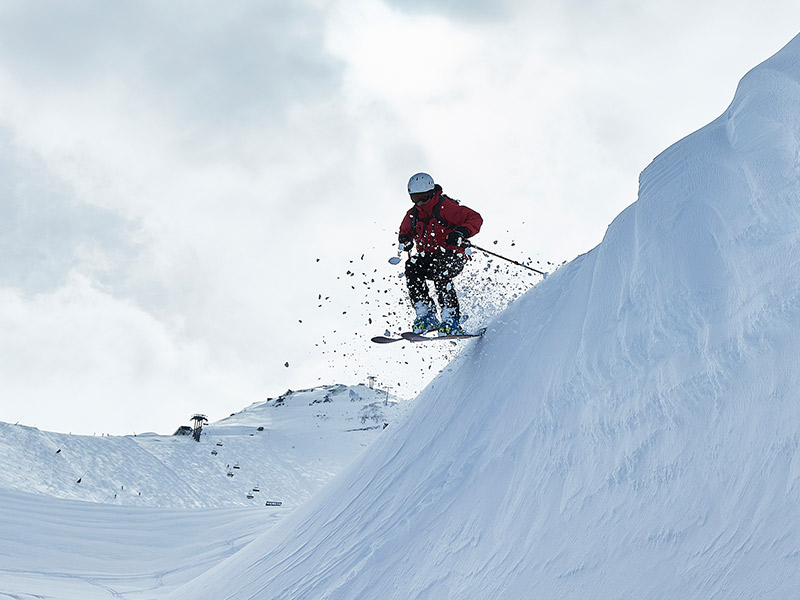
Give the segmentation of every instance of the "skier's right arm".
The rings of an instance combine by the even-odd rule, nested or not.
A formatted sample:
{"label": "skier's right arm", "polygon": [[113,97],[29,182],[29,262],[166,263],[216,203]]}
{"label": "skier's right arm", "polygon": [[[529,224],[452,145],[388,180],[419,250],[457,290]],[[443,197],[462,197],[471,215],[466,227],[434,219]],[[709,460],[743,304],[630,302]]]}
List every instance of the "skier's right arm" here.
{"label": "skier's right arm", "polygon": [[413,231],[411,225],[410,215],[407,213],[401,224],[398,240],[402,250],[410,250],[413,246]]}

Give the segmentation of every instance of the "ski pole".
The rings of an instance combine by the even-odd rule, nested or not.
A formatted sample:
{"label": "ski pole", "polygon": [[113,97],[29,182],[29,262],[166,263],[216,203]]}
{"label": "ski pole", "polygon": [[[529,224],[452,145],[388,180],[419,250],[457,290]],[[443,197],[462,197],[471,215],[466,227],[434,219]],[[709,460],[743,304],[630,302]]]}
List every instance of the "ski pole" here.
{"label": "ski pole", "polygon": [[472,243],[473,242],[466,241],[466,245],[477,250],[507,261],[518,266],[528,269],[546,277],[547,273],[544,272],[524,264],[505,257],[493,252],[480,247]]}

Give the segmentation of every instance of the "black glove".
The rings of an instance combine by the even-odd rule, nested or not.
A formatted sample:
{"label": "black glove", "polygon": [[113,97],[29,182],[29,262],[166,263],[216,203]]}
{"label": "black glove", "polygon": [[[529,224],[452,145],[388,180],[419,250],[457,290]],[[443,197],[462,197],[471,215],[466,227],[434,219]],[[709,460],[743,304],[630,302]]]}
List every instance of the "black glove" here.
{"label": "black glove", "polygon": [[410,250],[413,245],[413,241],[411,237],[406,235],[400,235],[398,239],[402,251]]}
{"label": "black glove", "polygon": [[464,240],[466,240],[469,236],[469,231],[462,227],[457,227],[450,233],[446,239],[447,245],[461,246]]}

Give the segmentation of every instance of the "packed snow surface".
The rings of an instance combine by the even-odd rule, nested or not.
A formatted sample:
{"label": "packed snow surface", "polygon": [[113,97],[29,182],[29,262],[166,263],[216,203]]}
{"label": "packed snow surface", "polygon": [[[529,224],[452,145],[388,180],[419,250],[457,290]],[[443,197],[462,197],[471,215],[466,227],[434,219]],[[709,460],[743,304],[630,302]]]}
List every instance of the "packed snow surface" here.
{"label": "packed snow surface", "polygon": [[666,150],[642,173],[639,198],[611,224],[601,245],[551,275],[490,324],[488,330],[419,396],[414,412],[404,427],[388,430],[356,465],[260,538],[172,594],[169,598],[482,599],[491,598],[790,598],[800,589],[800,426],[797,400],[800,384],[796,345],[800,335],[800,36],[744,77],[728,110],[712,123]]}

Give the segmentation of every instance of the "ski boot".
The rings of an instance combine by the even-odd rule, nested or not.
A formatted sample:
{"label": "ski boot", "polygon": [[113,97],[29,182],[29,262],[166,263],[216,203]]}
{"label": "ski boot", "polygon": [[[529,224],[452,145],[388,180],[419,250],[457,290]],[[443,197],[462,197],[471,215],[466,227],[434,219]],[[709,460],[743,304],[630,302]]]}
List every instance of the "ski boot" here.
{"label": "ski boot", "polygon": [[417,315],[412,327],[412,332],[419,334],[423,334],[437,329],[440,325],[435,309],[432,309],[426,305],[420,305],[415,308]]}
{"label": "ski boot", "polygon": [[451,309],[442,309],[442,320],[438,328],[438,332],[439,336],[456,335],[462,335],[466,333],[460,324],[460,317]]}

